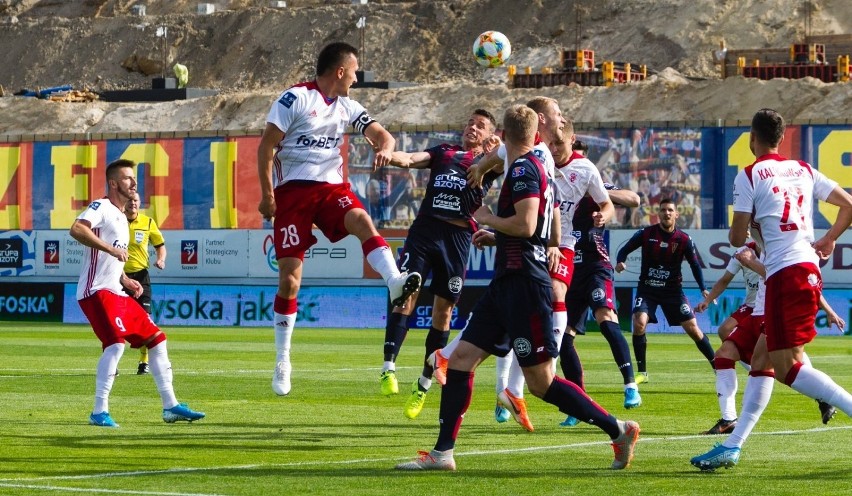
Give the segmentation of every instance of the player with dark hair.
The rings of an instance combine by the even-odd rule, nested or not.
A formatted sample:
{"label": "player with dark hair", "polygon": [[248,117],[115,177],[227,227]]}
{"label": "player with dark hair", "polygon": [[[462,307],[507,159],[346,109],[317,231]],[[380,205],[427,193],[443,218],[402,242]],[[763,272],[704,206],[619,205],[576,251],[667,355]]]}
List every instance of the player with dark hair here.
{"label": "player with dark hair", "polygon": [[475,212],[476,220],[493,228],[496,232],[479,230],[473,237],[474,246],[496,245],[495,275],[486,292],[477,303],[459,344],[450,357],[445,384],[441,397],[439,435],[433,451],[421,452],[415,460],[397,465],[398,470],[455,470],[454,447],[464,414],[471,401],[474,372],[478,365],[491,354],[503,356],[513,349],[521,366],[531,393],[558,408],[604,430],[612,440],[615,456],[611,468],[623,469],[629,466],[640,429],[637,423],[617,420],[597,404],[575,384],[553,375],[553,360],[558,354],[552,330],[552,292],[546,252],[551,229],[551,215],[558,215],[552,207],[553,192],[542,164],[533,152],[537,123],[536,113],[527,106],[515,105],[506,111],[503,121],[508,167],[501,190],[496,216],[485,205]]}
{"label": "player with dark hair", "polygon": [[[749,144],[756,161],[738,173],[734,181],[733,214],[728,240],[736,247],[744,245],[750,232],[764,253],[763,265],[766,284],[764,330],[755,347],[747,391],[750,397],[731,436],[705,453],[690,459],[691,464],[703,470],[735,466],[739,461],[742,447],[769,401],[775,379],[808,397],[825,402],[852,416],[852,395],[826,374],[803,361],[804,346],[816,337],[815,318],[822,291],[822,280],[818,263],[833,252],[836,241],[852,224],[852,196],[832,180],[802,161],[786,159],[778,153],[785,131],[784,118],[773,109],[761,109],[753,117]],[[815,200],[822,200],[840,208],[831,228],[817,241],[813,229],[813,211]]]}
{"label": "player with dark hair", "polygon": [[[471,115],[463,131],[461,145],[443,144],[415,153],[397,151],[392,154],[391,165],[407,168],[430,168],[430,174],[419,214],[410,228],[398,262],[400,270],[418,272],[424,277],[432,275],[430,290],[434,296],[431,326],[426,337],[423,373],[414,383],[404,411],[405,416],[413,419],[420,413],[432,381],[433,368],[427,361],[429,355],[447,344],[453,309],[459,300],[464,282],[472,234],[477,228],[472,214],[482,205],[483,197],[499,174],[494,172],[488,173],[481,186],[473,187],[467,184],[466,176],[469,168],[485,150],[486,143],[493,135],[496,128],[496,120],[490,112],[477,108]],[[389,316],[385,332],[384,361],[381,377],[381,391],[385,396],[399,393],[395,370],[395,362],[408,331],[407,321],[417,300],[416,291],[401,305],[395,306]]]}
{"label": "player with dark hair", "polygon": [[[123,269],[128,256],[129,227],[124,211],[126,203],[136,194],[135,164],[129,160],[121,159],[108,164],[106,172],[108,190],[106,197],[92,202],[76,219],[70,229],[70,235],[89,249],[84,257],[77,288],[77,299],[94,332],[101,342],[103,351],[97,366],[95,400],[89,423],[100,427],[119,427],[109,414],[109,395],[115,379],[118,363],[128,341],[134,349],[145,346],[149,349],[150,370],[162,400],[163,409],[162,417],[165,422],[192,421],[204,418],[204,413],[194,411],[176,399],[172,384],[172,370],[167,351],[166,336],[153,322],[143,308],[134,300],[143,292],[140,283],[126,276]],[[124,293],[124,287],[133,292],[133,299]]]}
{"label": "player with dark hair", "polygon": [[698,252],[690,236],[675,226],[678,215],[676,204],[670,199],[663,199],[659,205],[659,223],[637,231],[618,252],[615,271],[619,273],[625,271],[627,256],[641,246],[642,254],[641,271],[633,308],[633,343],[638,373],[636,379],[637,385],[648,381],[646,354],[647,342],[645,331],[648,323],[656,323],[656,309],[661,307],[669,325],[682,327],[693,340],[701,353],[713,367],[714,350],[708,338],[701,330],[682,288],[682,261],[686,260],[703,295],[707,294]]}
{"label": "player with dark hair", "polygon": [[273,310],[276,353],[276,363],[272,383],[273,391],[279,395],[289,394],[291,387],[291,338],[297,315],[297,297],[302,279],[303,261],[306,250],[316,243],[311,226],[316,225],[330,241],[336,242],[353,233],[359,240],[366,260],[383,278],[388,287],[392,304],[401,305],[420,287],[421,277],[418,273],[400,274],[388,244],[378,233],[369,215],[343,178],[343,160],[339,150],[347,125],[363,134],[375,147],[374,167],[388,166],[396,141],[360,104],[349,98],[350,87],[357,81],[356,72],[358,68],[357,49],[345,43],[332,43],[323,48],[317,59],[317,75],[315,80],[296,85],[284,91],[271,107],[258,149],[257,165],[262,197],[258,209],[266,220],[274,218],[273,237],[279,273],[279,282]]}

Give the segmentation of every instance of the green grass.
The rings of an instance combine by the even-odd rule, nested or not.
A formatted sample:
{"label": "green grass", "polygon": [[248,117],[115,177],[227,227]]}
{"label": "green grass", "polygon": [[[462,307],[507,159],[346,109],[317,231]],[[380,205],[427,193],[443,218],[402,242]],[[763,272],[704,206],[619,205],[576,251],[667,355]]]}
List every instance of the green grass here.
{"label": "green grass", "polygon": [[[392,466],[435,444],[440,391],[433,387],[422,415],[412,422],[401,415],[406,394],[386,399],[377,392],[384,334],[377,330],[295,330],[293,390],[289,397],[277,398],[269,387],[274,355],[270,329],[166,328],[178,399],[208,414],[198,423],[163,424],[161,406],[151,376],[135,376],[137,350],[126,350],[111,397],[110,412],[122,427],[110,430],[86,425],[92,404],[95,366],[100,353],[99,344],[88,326],[4,324],[0,333],[0,494],[78,494],[230,495],[353,494],[425,495],[430,494],[644,494],[849,494],[848,458],[851,420],[840,412],[827,428],[820,423],[816,403],[777,383],[774,397],[734,469],[702,474],[688,464],[689,458],[710,448],[720,437],[697,436],[719,417],[712,372],[685,335],[653,335],[649,337],[650,383],[642,387],[643,407],[627,413],[622,407],[621,382],[604,339],[598,333],[577,339],[585,366],[587,387],[592,397],[618,417],[639,420],[643,431],[632,468],[622,472],[609,471],[612,452],[602,431],[584,424],[569,430],[557,426],[565,417],[552,406],[529,397],[530,412],[537,432],[528,434],[513,422],[494,423],[494,361],[489,359],[478,371],[473,401],[464,422],[456,449],[457,473],[398,473]],[[815,364],[848,389],[852,389],[852,338],[820,337],[808,347]],[[397,364],[403,394],[417,375],[425,333],[413,330]],[[746,377],[740,370],[740,390]]]}

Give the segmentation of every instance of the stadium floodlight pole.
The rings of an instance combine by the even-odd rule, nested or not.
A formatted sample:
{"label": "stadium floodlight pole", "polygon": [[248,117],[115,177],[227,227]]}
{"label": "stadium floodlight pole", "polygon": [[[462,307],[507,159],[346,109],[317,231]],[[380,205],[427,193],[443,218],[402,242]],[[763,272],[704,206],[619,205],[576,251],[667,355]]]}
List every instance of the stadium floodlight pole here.
{"label": "stadium floodlight pole", "polygon": [[361,62],[361,66],[362,70],[366,70],[365,38],[366,16],[361,16],[357,22],[355,27],[359,29],[359,54]]}
{"label": "stadium floodlight pole", "polygon": [[167,26],[163,25],[157,27],[156,34],[157,38],[162,38],[163,41],[162,46],[162,77],[165,81],[166,76],[167,58]]}

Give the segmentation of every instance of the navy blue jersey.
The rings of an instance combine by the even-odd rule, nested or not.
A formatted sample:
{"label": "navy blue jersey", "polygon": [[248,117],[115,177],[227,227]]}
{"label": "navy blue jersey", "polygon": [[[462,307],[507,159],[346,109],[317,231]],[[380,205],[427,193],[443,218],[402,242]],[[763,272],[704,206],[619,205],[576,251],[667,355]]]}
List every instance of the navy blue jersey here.
{"label": "navy blue jersey", "polygon": [[[585,263],[594,263],[599,262],[609,265],[608,249],[604,237],[604,227],[594,227],[592,214],[600,211],[600,205],[587,195],[583,197],[577,205],[575,210],[572,224],[574,229],[572,233],[577,240],[574,248],[575,256],[574,261],[575,265]],[[608,190],[619,189],[615,186],[605,182],[604,187]]]}
{"label": "navy blue jersey", "polygon": [[667,232],[661,228],[659,224],[654,225],[638,230],[620,250],[617,255],[617,262],[625,262],[628,254],[642,247],[642,261],[639,285],[654,288],[682,288],[682,273],[681,268],[684,258],[689,264],[701,291],[705,290],[699,255],[693,241],[689,235],[679,229],[675,228],[673,232]]}
{"label": "navy blue jersey", "polygon": [[425,150],[431,157],[428,166],[431,170],[423,201],[417,216],[427,216],[445,220],[458,220],[471,221],[473,213],[482,205],[484,195],[491,186],[499,174],[492,172],[487,173],[483,179],[481,188],[471,188],[467,186],[467,171],[478,157],[470,151],[466,151],[459,145],[442,144]]}
{"label": "navy blue jersey", "polygon": [[534,196],[540,199],[536,228],[532,236],[528,238],[521,238],[507,235],[497,231],[496,236],[495,279],[508,274],[520,273],[544,284],[550,285],[550,277],[547,265],[546,250],[550,236],[553,207],[553,197],[552,188],[548,185],[545,167],[532,151],[514,161],[508,168],[498,200],[497,217],[508,218],[516,214],[515,203]]}

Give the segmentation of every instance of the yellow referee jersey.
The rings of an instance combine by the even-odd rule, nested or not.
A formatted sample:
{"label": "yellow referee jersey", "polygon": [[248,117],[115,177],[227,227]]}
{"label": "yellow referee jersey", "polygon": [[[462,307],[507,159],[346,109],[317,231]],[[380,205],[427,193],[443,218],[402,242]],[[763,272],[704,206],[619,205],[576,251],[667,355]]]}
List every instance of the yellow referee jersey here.
{"label": "yellow referee jersey", "polygon": [[125,265],[124,269],[126,273],[134,273],[149,267],[149,257],[148,248],[149,242],[153,247],[158,247],[164,244],[164,238],[155,221],[151,218],[139,212],[137,218],[129,223],[130,238],[128,248],[128,259]]}

